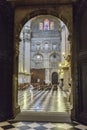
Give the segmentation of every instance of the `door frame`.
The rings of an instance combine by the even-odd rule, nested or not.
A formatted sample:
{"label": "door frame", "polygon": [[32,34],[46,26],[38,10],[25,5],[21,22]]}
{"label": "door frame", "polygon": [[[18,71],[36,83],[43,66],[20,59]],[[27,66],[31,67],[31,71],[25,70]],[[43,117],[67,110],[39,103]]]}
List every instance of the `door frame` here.
{"label": "door frame", "polygon": [[[14,115],[16,116],[17,113],[20,112],[20,107],[19,107],[17,99],[18,99],[18,89],[17,91],[18,83],[18,64],[19,48],[19,39],[20,41],[19,36],[21,31],[25,23],[32,18],[36,17],[34,16],[43,15],[51,15],[56,17],[63,21],[67,27],[69,31],[69,38],[68,38],[71,45],[72,47],[73,42],[72,44],[73,40],[72,42],[73,32],[73,18],[72,13],[73,15],[72,9],[72,5],[60,5],[58,7],[57,5],[55,9],[51,6],[43,8],[45,7],[41,6],[40,5],[40,9],[36,6],[33,7],[32,5],[32,8],[27,6],[26,8],[17,7],[15,10],[15,17],[14,21],[15,19],[14,24],[15,22],[14,29],[14,68],[13,83],[14,92],[13,93],[14,98],[13,102],[14,108]],[[24,14],[21,16],[22,12]],[[68,6],[68,8],[66,7]],[[22,10],[23,8],[23,11]],[[24,11],[24,13],[23,12]]]}
{"label": "door frame", "polygon": [[[74,50],[73,48],[73,54],[74,54],[72,58],[73,58],[73,64],[72,71],[74,72],[73,75],[73,79],[74,83],[73,81],[75,87],[73,87],[73,98],[74,96],[73,100],[74,108],[72,112],[73,112],[72,116],[72,120],[73,119],[79,122],[83,123],[87,125],[87,112],[85,110],[87,107],[86,103],[85,102],[84,96],[86,96],[86,93],[85,93],[87,89],[86,88],[86,84],[87,84],[85,79],[84,76],[87,77],[86,72],[87,74],[87,47],[86,46],[87,42],[86,44],[87,39],[86,41],[82,40],[87,38],[86,37],[84,34],[84,31],[86,31],[82,29],[86,23],[83,21],[87,21],[87,1],[85,0],[84,1],[78,2],[78,6],[75,7],[74,18],[74,42],[75,44],[73,46]],[[87,30],[86,27],[85,25],[85,29]]]}

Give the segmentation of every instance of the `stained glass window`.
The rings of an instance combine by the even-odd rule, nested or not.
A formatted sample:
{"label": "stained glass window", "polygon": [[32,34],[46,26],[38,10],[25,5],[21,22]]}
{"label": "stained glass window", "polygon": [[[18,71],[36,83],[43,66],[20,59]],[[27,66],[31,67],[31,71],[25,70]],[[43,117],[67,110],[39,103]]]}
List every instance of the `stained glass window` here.
{"label": "stained glass window", "polygon": [[46,19],[44,21],[44,30],[49,30],[49,21],[50,20]]}
{"label": "stained glass window", "polygon": [[39,23],[39,30],[43,30],[43,23],[41,23],[43,22]]}
{"label": "stained glass window", "polygon": [[54,22],[50,22],[50,30],[54,30]]}
{"label": "stained glass window", "polygon": [[39,30],[46,30],[44,31],[49,30],[54,30],[54,22],[52,21],[47,20],[49,19],[45,19],[44,21],[39,23]]}

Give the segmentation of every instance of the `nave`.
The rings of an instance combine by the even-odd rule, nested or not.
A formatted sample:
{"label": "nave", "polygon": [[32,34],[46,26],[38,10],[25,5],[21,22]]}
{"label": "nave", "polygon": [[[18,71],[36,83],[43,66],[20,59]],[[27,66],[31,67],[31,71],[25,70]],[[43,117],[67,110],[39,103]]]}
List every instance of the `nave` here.
{"label": "nave", "polygon": [[20,106],[21,111],[37,111],[44,112],[42,111],[47,112],[65,112],[70,113],[70,102],[68,100],[68,93],[66,93],[63,91],[57,86],[58,89],[56,90],[54,89],[54,85],[51,89],[47,89],[47,88],[43,90],[32,89],[34,90],[32,91],[30,91],[29,87],[24,90],[18,90],[18,103]]}

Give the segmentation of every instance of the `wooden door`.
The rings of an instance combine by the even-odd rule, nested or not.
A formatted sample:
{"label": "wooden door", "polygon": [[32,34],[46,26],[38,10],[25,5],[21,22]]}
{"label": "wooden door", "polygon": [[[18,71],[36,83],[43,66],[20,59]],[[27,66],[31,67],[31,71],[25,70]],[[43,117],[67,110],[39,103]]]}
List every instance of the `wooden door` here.
{"label": "wooden door", "polygon": [[58,73],[57,72],[53,72],[52,75],[52,84],[58,84]]}
{"label": "wooden door", "polygon": [[72,59],[74,64],[72,69],[73,71],[73,82],[74,80],[73,85],[74,86],[73,93],[73,106],[72,115],[71,115],[74,120],[78,121],[87,125],[87,0],[86,0],[80,4],[83,6],[79,6],[79,11],[77,11],[77,13],[75,21],[75,25],[74,29],[75,28],[74,32],[75,37],[74,37],[75,39],[73,47],[74,47],[73,54],[74,55]]}

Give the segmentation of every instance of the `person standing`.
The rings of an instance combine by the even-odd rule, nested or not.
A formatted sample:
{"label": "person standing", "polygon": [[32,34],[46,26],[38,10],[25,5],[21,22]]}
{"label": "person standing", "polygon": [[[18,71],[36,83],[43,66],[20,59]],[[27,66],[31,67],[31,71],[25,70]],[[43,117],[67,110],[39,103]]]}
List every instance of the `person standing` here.
{"label": "person standing", "polygon": [[31,102],[33,99],[33,90],[34,88],[32,84],[30,84],[29,89],[30,90]]}

